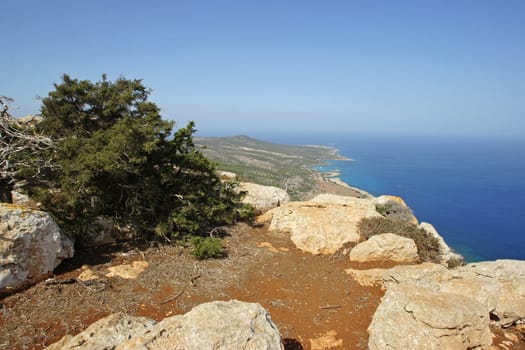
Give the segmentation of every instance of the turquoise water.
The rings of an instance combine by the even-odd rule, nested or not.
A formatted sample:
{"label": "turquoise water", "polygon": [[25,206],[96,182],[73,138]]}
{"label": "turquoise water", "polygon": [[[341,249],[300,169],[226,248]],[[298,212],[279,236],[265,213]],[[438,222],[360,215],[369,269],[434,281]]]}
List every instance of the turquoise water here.
{"label": "turquoise water", "polygon": [[339,170],[341,179],[351,185],[365,190],[374,195],[391,194],[403,197],[420,221],[431,222],[449,244],[469,261],[491,260],[504,258],[525,259],[525,140],[486,138],[443,138],[359,135],[314,135],[276,136],[265,138],[270,141],[292,144],[322,144],[338,148],[341,154],[353,159],[352,161],[329,161],[319,170],[328,171]]}

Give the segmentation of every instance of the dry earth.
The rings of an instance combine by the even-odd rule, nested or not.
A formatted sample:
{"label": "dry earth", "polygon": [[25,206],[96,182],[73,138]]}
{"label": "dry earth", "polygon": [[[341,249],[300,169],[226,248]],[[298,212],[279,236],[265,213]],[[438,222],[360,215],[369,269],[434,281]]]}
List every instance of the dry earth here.
{"label": "dry earth", "polygon": [[[27,290],[0,300],[0,349],[40,349],[56,341],[67,333],[76,334],[93,322],[113,312],[122,311],[135,315],[147,316],[157,320],[172,315],[186,312],[198,304],[209,301],[235,299],[260,303],[269,310],[280,331],[287,349],[325,349],[332,345],[339,348],[366,349],[367,339],[366,329],[382,294],[378,288],[365,288],[356,284],[343,270],[351,265],[343,256],[316,256],[298,251],[286,237],[268,233],[266,227],[252,227],[242,224],[230,229],[224,241],[228,254],[224,259],[197,261],[190,256],[190,248],[159,245],[151,245],[134,248],[128,245],[114,245],[84,253],[60,266],[52,280],[40,283]],[[125,279],[118,277],[106,277],[109,267],[144,260],[150,264],[136,279]],[[78,278],[86,269],[87,262],[91,271],[100,278],[82,283]]]}

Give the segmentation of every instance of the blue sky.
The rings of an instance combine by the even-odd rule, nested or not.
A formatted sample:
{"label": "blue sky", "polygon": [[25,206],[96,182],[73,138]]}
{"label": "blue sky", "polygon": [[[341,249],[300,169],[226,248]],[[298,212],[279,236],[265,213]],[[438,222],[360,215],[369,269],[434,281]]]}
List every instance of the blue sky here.
{"label": "blue sky", "polygon": [[164,117],[183,125],[189,120],[195,120],[201,135],[257,134],[275,132],[359,132],[469,135],[486,134],[525,137],[525,1],[518,0],[323,1],[136,1],[132,0],[46,1],[2,0],[2,41],[0,94],[15,98],[12,114],[21,115],[38,112],[40,103],[35,96],[46,96],[63,73],[82,79],[99,80],[104,72],[111,80],[120,76],[143,79],[144,84],[153,90],[151,98],[160,106]]}

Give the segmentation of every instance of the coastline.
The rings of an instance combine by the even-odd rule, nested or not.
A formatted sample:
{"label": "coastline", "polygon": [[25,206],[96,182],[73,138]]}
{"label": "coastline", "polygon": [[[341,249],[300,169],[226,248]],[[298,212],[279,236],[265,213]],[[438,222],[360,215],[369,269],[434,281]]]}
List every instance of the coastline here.
{"label": "coastline", "polygon": [[[313,190],[304,195],[302,199],[310,199],[319,194],[326,193],[345,196],[356,197],[373,197],[371,194],[364,190],[353,186],[343,181],[340,177],[341,172],[338,170],[328,170],[326,171],[321,169],[321,165],[316,165],[318,166],[310,168],[314,171],[316,178],[316,184]],[[326,161],[330,160],[345,161],[355,161],[352,159],[340,154],[340,150],[334,147],[319,145],[303,145],[306,147],[313,147],[327,149],[331,150],[333,157],[324,160]]]}

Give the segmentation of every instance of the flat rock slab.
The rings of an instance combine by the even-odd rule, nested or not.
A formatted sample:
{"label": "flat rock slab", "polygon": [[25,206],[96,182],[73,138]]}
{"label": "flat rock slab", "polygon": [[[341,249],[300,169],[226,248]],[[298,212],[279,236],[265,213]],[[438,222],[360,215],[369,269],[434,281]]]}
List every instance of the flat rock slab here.
{"label": "flat rock slab", "polygon": [[314,254],[332,254],[343,247],[345,243],[355,243],[359,241],[358,224],[361,218],[379,216],[372,200],[330,195],[321,195],[310,201],[302,202],[291,202],[271,210],[261,217],[260,221],[270,221],[269,231],[280,231],[289,233],[292,241],[300,250]]}

